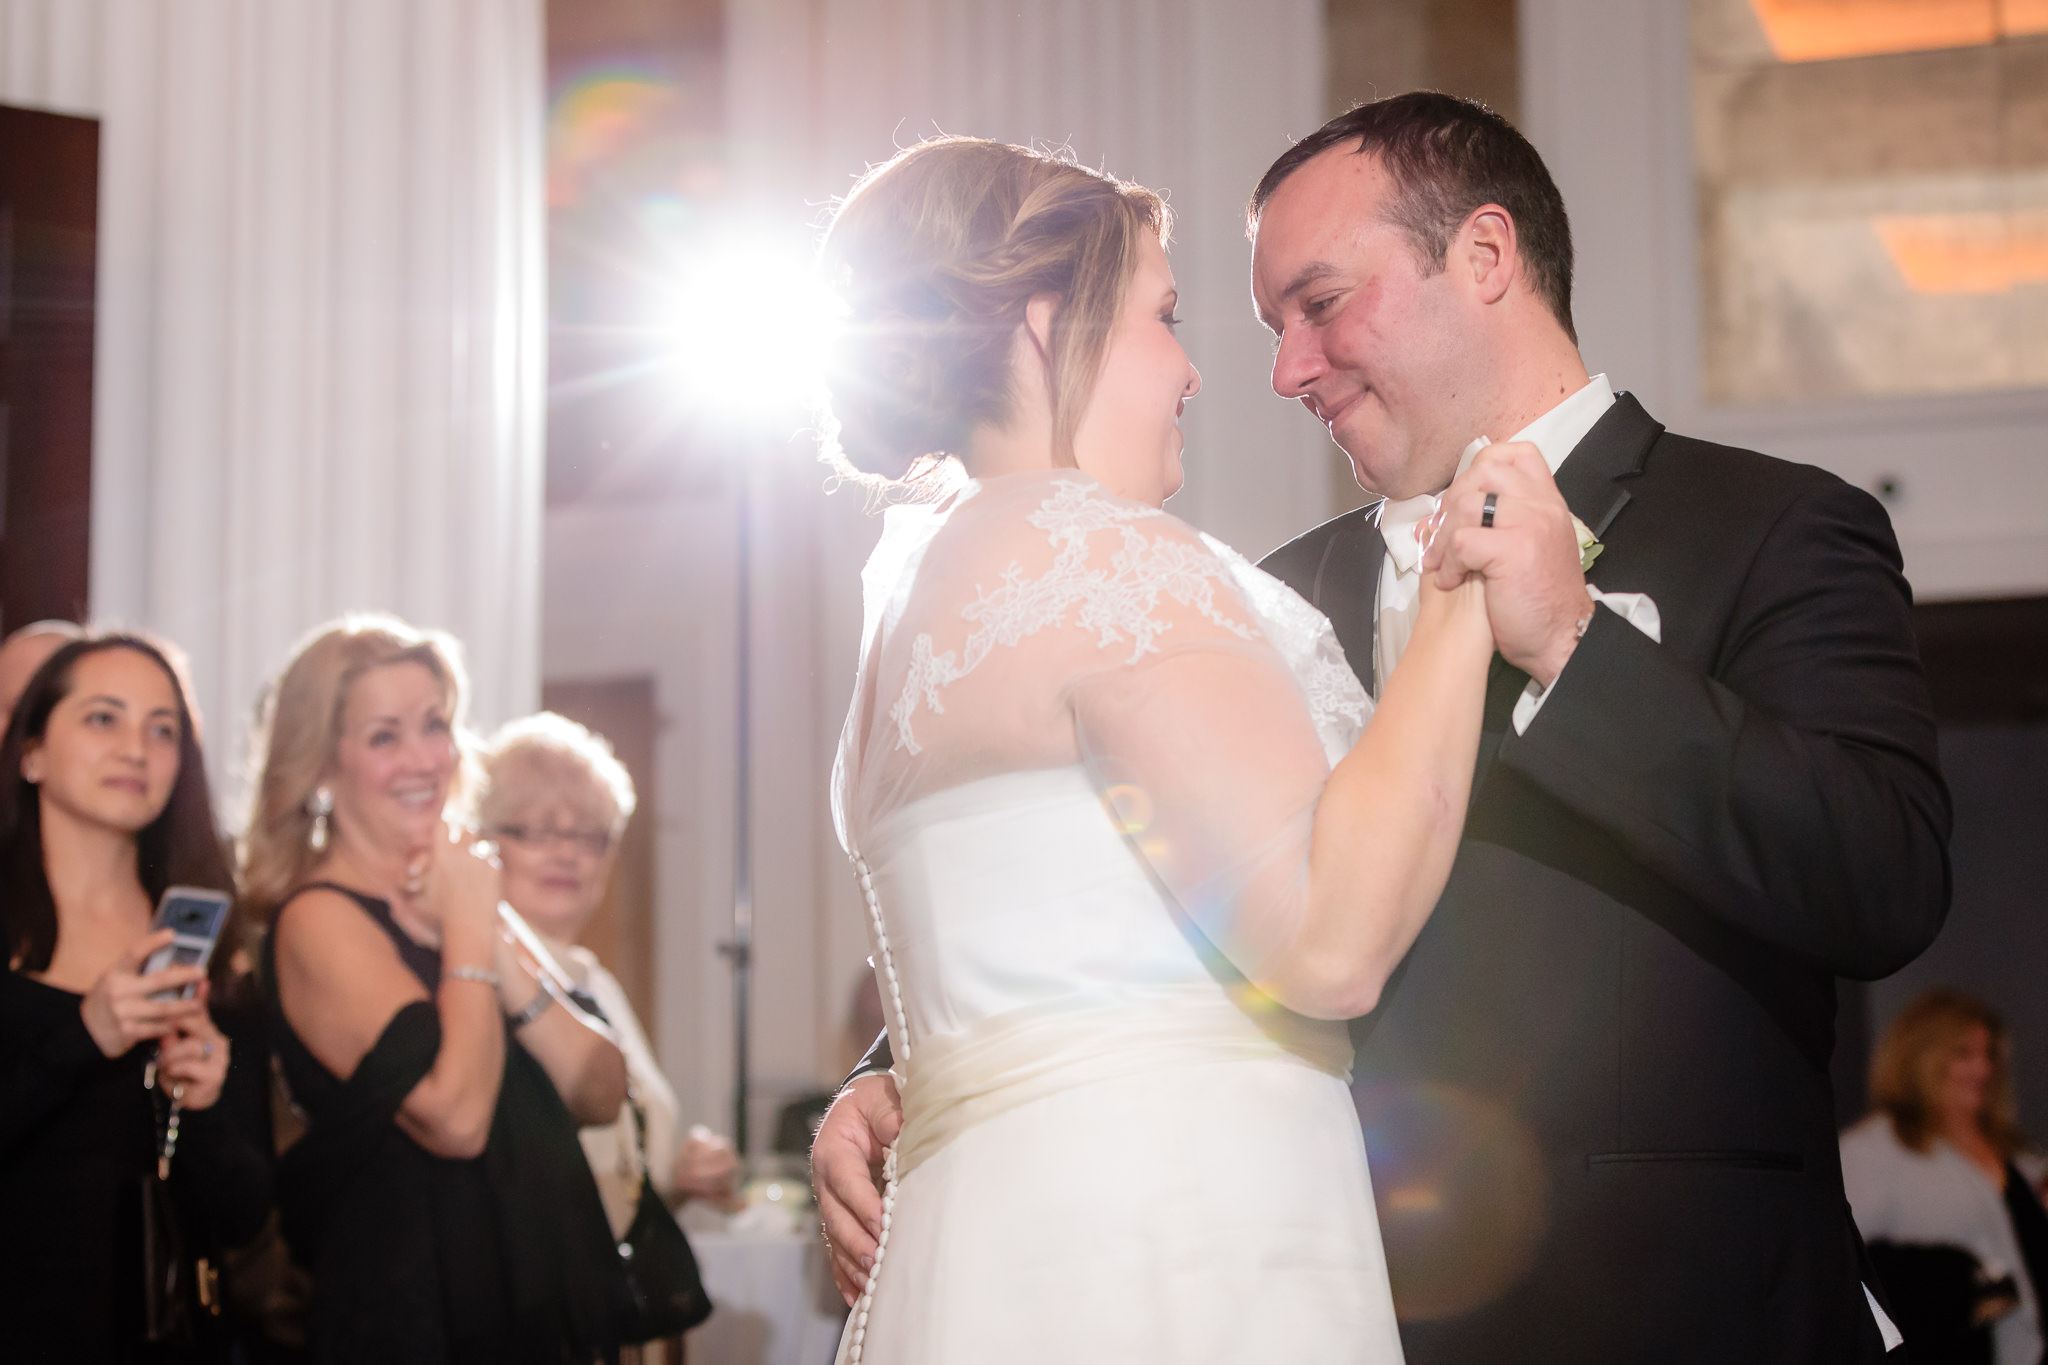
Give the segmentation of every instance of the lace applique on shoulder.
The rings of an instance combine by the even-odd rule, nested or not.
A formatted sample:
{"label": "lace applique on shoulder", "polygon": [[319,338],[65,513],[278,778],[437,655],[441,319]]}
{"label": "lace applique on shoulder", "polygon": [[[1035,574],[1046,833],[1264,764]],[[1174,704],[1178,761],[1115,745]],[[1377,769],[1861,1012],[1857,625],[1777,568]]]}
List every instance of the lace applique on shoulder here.
{"label": "lace applique on shoulder", "polygon": [[[1166,515],[1162,510],[1114,500],[1089,481],[1060,478],[1049,497],[1027,519],[1057,552],[1045,574],[1027,579],[1014,561],[1003,571],[999,588],[979,594],[960,614],[976,626],[960,651],[935,651],[930,633],[915,636],[905,686],[891,710],[899,749],[919,753],[912,722],[921,705],[943,715],[940,690],[976,669],[998,645],[1014,646],[1025,637],[1069,621],[1095,633],[1101,650],[1130,642],[1127,665],[1158,651],[1158,638],[1172,626],[1154,616],[1162,596],[1169,597],[1243,639],[1254,638],[1254,628],[1225,614],[1215,603],[1215,583],[1230,580],[1225,564],[1202,544],[1161,536],[1148,538],[1133,524]],[[1089,567],[1089,536],[1109,529],[1119,532],[1120,546],[1105,568]]]}
{"label": "lace applique on shoulder", "polygon": [[1310,709],[1312,719],[1324,741],[1333,765],[1357,740],[1373,710],[1373,702],[1351,668],[1333,633],[1318,638],[1309,656],[1297,662],[1297,672]]}
{"label": "lace applique on shoulder", "polygon": [[1229,571],[1243,599],[1259,619],[1268,638],[1293,672],[1332,765],[1354,746],[1374,708],[1372,700],[1350,666],[1328,620],[1295,591],[1222,542],[1202,536]]}

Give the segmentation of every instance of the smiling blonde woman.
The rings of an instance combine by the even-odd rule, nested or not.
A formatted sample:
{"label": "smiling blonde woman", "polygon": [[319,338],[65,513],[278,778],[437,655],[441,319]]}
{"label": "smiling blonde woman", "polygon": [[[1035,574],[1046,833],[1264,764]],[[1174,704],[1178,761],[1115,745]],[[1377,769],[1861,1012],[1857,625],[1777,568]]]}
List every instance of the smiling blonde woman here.
{"label": "smiling blonde woman", "polygon": [[626,1090],[625,1063],[606,1029],[575,1007],[544,965],[514,949],[500,906],[498,869],[463,822],[463,676],[454,642],[386,617],[347,617],[304,640],[271,690],[257,738],[257,797],[243,851],[247,895],[270,922],[264,972],[281,1069],[310,1126],[279,1165],[284,1234],[314,1275],[311,1333],[320,1362],[598,1361],[615,1353],[614,1305],[624,1286],[615,1248],[576,1141],[577,1126],[614,1116]]}
{"label": "smiling blonde woman", "polygon": [[[2044,1355],[2039,1294],[2048,1271],[2048,1219],[2036,1189],[2043,1165],[2017,1128],[2010,1076],[2010,1034],[1992,1007],[1959,991],[1935,988],[1914,999],[1898,1014],[1876,1046],[1870,1068],[1871,1115],[1841,1136],[1844,1183],[1859,1228],[1901,1312],[1900,1325],[1922,1359],[1947,1359],[1930,1338],[1988,1336],[1996,1365],[2037,1365]],[[1943,1293],[1941,1279],[1968,1262],[1951,1254],[1948,1273],[1930,1248],[1966,1252],[1976,1269],[1953,1296]],[[1945,1322],[1939,1309],[1948,1297],[1960,1305],[1976,1302],[1970,1322]]]}

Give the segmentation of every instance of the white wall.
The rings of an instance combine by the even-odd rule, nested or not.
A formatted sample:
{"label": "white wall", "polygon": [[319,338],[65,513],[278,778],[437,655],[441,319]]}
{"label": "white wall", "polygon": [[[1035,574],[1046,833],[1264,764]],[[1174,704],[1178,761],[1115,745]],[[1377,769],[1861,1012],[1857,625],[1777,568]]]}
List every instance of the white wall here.
{"label": "white wall", "polygon": [[[1183,296],[1184,338],[1205,379],[1187,417],[1189,487],[1171,509],[1258,555],[1327,516],[1330,449],[1314,422],[1266,389],[1269,346],[1250,309],[1242,206],[1267,163],[1322,120],[1321,3],[1308,0],[1245,6],[1222,0],[1069,0],[1020,6],[994,0],[756,0],[728,7],[728,85],[736,200],[759,222],[807,250],[824,205],[870,164],[934,130],[1071,146],[1083,160],[1167,191],[1179,219],[1172,258]],[[729,914],[732,500],[714,494],[694,503],[624,509],[585,506],[549,512],[544,668],[551,679],[653,672],[662,710],[658,1048],[691,1116],[725,1124],[731,1080],[728,969],[713,951]],[[828,498],[806,442],[796,441],[757,458],[755,828],[758,930],[756,1036],[759,1132],[778,1094],[833,1078],[847,993],[867,954],[861,912],[828,819],[827,780],[858,647],[858,570],[879,528],[851,492]]]}
{"label": "white wall", "polygon": [[304,631],[342,610],[375,607],[450,630],[466,642],[478,717],[486,722],[531,709],[537,700],[543,293],[541,0],[0,0],[0,100],[102,120],[90,591],[92,614],[158,629],[190,651],[217,785],[232,790],[257,689]]}
{"label": "white wall", "polygon": [[1863,487],[1894,475],[1904,490],[1889,506],[1915,592],[1922,600],[2033,594],[2048,588],[2048,391],[2012,392],[1960,397],[1864,399],[1740,408],[1710,405],[1701,394],[1699,267],[1693,173],[1687,0],[1521,0],[1523,125],[1558,179],[1570,212],[1577,250],[1576,315],[1588,364],[1640,395],[1651,412],[1673,429],[1828,468]]}

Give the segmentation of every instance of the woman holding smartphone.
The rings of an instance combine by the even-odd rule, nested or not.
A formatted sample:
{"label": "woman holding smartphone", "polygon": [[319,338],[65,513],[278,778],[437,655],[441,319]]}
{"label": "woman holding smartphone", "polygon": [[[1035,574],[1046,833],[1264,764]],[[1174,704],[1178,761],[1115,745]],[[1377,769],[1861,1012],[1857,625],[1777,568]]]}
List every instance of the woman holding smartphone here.
{"label": "woman holding smartphone", "polygon": [[305,640],[274,687],[258,737],[258,794],[243,849],[245,898],[270,918],[265,974],[279,1062],[309,1129],[279,1164],[279,1200],[286,1238],[314,1276],[310,1342],[320,1362],[586,1362],[616,1358],[616,1315],[624,1285],[619,1257],[576,1135],[579,1125],[612,1120],[626,1096],[626,1064],[608,1032],[574,1006],[552,965],[511,945],[495,862],[463,831],[462,678],[452,642],[385,617],[351,617]]}
{"label": "woman holding smartphone", "polygon": [[0,1320],[11,1359],[99,1361],[206,1357],[208,1304],[189,1327],[198,1339],[147,1353],[141,1230],[142,1188],[157,1168],[174,1114],[177,1126],[168,1182],[191,1251],[247,1241],[261,1228],[269,1203],[268,1155],[221,1112],[232,1049],[208,1013],[210,1000],[230,979],[232,917],[210,965],[142,969],[173,934],[151,928],[158,899],[169,885],[233,891],[191,712],[176,672],[159,646],[134,634],[98,634],[65,643],[31,678],[0,745],[0,915],[8,964],[0,979]]}

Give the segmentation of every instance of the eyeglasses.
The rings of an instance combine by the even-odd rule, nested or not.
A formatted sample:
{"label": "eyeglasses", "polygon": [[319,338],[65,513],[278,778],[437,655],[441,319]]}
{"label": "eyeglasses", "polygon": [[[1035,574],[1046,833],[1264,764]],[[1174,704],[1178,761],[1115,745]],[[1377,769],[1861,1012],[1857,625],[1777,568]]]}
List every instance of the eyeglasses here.
{"label": "eyeglasses", "polygon": [[579,851],[594,857],[604,856],[612,844],[612,835],[609,830],[591,829],[538,828],[519,824],[505,824],[496,827],[494,834],[500,841],[513,843],[523,848],[539,849],[551,844],[566,842]]}

